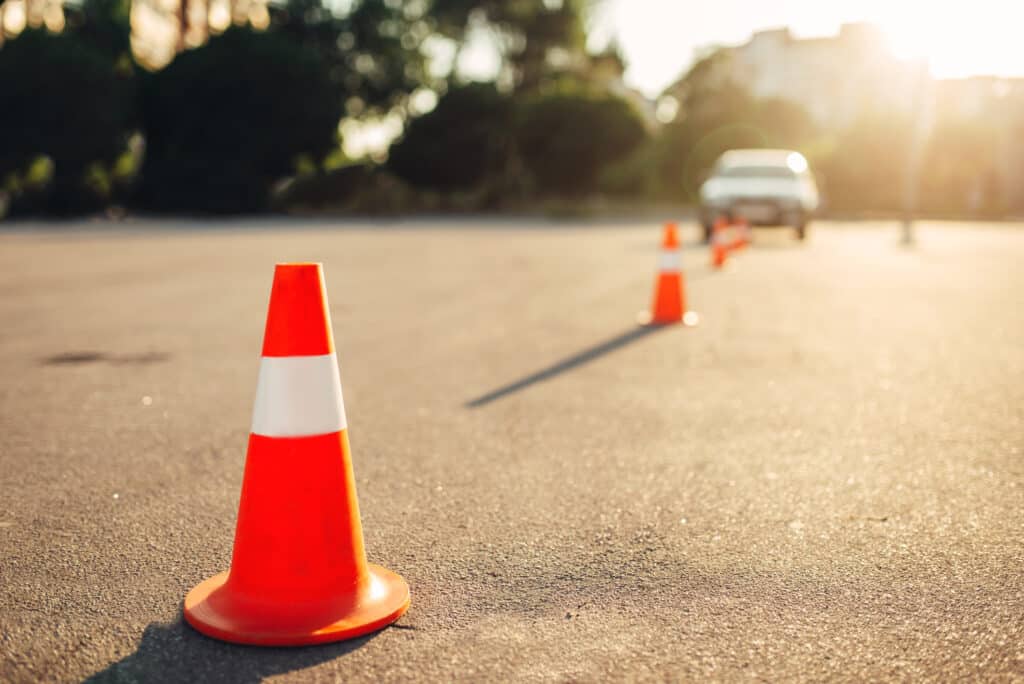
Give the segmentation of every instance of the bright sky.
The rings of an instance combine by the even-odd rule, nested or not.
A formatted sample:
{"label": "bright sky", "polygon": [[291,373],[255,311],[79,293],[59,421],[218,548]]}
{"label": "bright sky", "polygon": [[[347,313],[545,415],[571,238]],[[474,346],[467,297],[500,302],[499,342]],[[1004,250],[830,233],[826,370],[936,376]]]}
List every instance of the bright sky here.
{"label": "bright sky", "polygon": [[[1024,76],[1024,43],[1020,26],[1024,26],[1024,0],[806,0],[595,0],[596,8],[590,27],[591,48],[601,49],[613,35],[619,41],[628,63],[626,81],[652,98],[681,76],[693,61],[695,50],[716,44],[736,45],[746,42],[756,30],[788,26],[797,38],[836,35],[842,23],[868,21],[882,26],[897,57],[929,59],[932,75],[943,79],[975,75]],[[501,62],[485,30],[474,32],[460,55],[458,68],[464,77],[486,80],[496,75]],[[373,123],[357,130],[355,124],[346,133],[346,150],[355,156],[382,146],[368,131],[378,136],[384,129]],[[437,68],[444,74],[456,53],[452,44],[439,44],[433,52]]]}
{"label": "bright sky", "polygon": [[1024,76],[1024,42],[1021,37],[1024,24],[1024,0],[759,0],[600,0],[591,28],[591,41],[598,47],[613,35],[618,38],[628,63],[626,81],[653,97],[679,77],[692,61],[696,49],[712,44],[743,44],[755,30],[788,26],[798,38],[837,34],[841,22],[868,21],[879,24],[888,34],[894,52],[901,57],[928,57],[933,75],[942,79],[975,75]]}

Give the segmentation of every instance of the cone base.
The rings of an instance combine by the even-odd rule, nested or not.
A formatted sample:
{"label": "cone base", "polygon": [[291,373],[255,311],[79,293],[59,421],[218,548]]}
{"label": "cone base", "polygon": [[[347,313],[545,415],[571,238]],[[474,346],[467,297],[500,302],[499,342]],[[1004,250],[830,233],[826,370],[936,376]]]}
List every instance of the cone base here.
{"label": "cone base", "polygon": [[637,314],[637,321],[639,325],[644,326],[658,327],[672,325],[681,325],[685,327],[694,327],[698,325],[700,320],[700,315],[694,311],[685,311],[680,319],[664,320],[656,320],[649,311],[642,311]]}
{"label": "cone base", "polygon": [[394,622],[406,612],[410,603],[409,590],[404,578],[380,566],[368,564],[369,581],[353,592],[316,602],[311,610],[303,610],[292,603],[256,601],[235,595],[226,584],[228,572],[219,573],[196,586],[187,595],[184,602],[184,617],[191,626],[206,636],[234,643],[265,646],[297,646],[346,640],[372,633]]}

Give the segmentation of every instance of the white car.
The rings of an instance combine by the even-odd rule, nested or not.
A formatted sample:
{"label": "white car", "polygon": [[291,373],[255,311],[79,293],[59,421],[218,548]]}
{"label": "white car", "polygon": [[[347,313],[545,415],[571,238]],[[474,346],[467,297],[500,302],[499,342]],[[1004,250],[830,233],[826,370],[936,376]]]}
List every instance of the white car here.
{"label": "white car", "polygon": [[714,222],[719,217],[744,218],[752,225],[781,225],[795,227],[799,239],[805,239],[807,224],[820,203],[816,184],[803,154],[790,150],[768,149],[737,149],[725,152],[716,162],[710,176],[700,188],[700,218],[704,231],[705,241],[709,240]]}

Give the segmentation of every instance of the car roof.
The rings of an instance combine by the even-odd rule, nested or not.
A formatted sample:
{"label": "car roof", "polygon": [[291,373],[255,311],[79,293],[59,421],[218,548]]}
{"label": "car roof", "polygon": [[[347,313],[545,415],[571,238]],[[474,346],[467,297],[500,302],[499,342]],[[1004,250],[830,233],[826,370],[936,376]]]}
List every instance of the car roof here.
{"label": "car roof", "polygon": [[718,165],[723,167],[734,166],[762,165],[771,166],[787,166],[790,156],[798,153],[793,150],[779,149],[734,149],[723,153],[719,160]]}

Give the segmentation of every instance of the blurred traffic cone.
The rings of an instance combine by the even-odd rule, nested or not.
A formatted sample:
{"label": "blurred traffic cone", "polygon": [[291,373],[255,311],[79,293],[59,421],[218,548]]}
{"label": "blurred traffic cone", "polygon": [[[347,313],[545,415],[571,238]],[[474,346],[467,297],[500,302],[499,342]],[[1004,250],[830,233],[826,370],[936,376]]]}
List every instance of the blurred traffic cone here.
{"label": "blurred traffic cone", "polygon": [[728,222],[724,216],[720,216],[713,225],[711,241],[711,260],[712,264],[715,268],[720,269],[724,267],[726,263],[728,250],[728,239],[726,233],[728,226]]}
{"label": "blurred traffic cone", "polygon": [[263,645],[301,645],[347,639],[375,631],[397,620],[408,609],[410,598],[407,584],[399,575],[366,561],[337,362],[320,264],[278,264],[274,276],[230,571],[213,576],[192,589],[184,600],[184,616],[193,627],[209,636],[232,642]]}
{"label": "blurred traffic cone", "polygon": [[697,325],[699,315],[686,309],[685,284],[681,266],[680,246],[677,226],[673,223],[667,223],[664,228],[662,250],[651,313],[645,317],[643,322],[653,325],[663,325],[681,322],[688,326]]}
{"label": "blurred traffic cone", "polygon": [[732,241],[729,248],[736,251],[742,250],[750,244],[751,231],[749,222],[743,218],[739,218],[733,223],[734,233]]}

